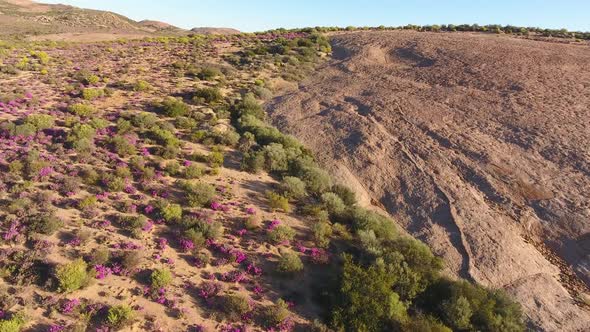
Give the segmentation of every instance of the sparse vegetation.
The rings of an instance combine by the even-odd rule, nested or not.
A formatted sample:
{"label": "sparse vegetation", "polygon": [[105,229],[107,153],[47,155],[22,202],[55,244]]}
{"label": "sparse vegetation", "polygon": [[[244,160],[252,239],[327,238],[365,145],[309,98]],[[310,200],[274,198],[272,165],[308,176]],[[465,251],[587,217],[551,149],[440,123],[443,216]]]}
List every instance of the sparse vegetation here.
{"label": "sparse vegetation", "polygon": [[158,290],[167,287],[172,281],[172,276],[171,272],[167,269],[157,269],[152,272],[150,277],[151,285],[152,288]]}
{"label": "sparse vegetation", "polygon": [[187,115],[191,107],[185,103],[181,100],[177,98],[172,97],[168,97],[162,101],[159,105],[160,108],[164,114],[170,117],[176,117],[183,116]]}
{"label": "sparse vegetation", "polygon": [[[10,287],[10,293],[0,288],[0,332],[42,327],[51,319],[50,331],[115,330],[130,327],[151,330],[201,329],[201,325],[188,327],[186,317],[227,331],[253,329],[290,331],[296,323],[302,330],[320,331],[341,330],[377,331],[390,330],[442,331],[523,331],[521,308],[502,293],[462,281],[450,281],[441,276],[442,263],[421,243],[398,233],[392,220],[363,208],[350,188],[334,183],[330,175],[318,166],[310,151],[294,138],[267,123],[262,100],[268,100],[284,81],[302,79],[331,49],[328,39],[321,34],[322,28],[222,36],[192,35],[82,44],[23,42],[7,45],[0,41],[0,79],[15,76],[20,81],[0,86],[0,145],[4,146],[0,179],[0,276]],[[305,298],[326,309],[329,320],[309,322]],[[19,306],[9,305],[5,295],[19,294]],[[10,310],[24,306],[29,319]],[[437,32],[450,27],[431,28]]]}
{"label": "sparse vegetation", "polygon": [[299,272],[303,270],[303,264],[299,256],[295,253],[291,251],[286,251],[281,254],[278,262],[277,269],[280,272],[284,274],[293,274]]}
{"label": "sparse vegetation", "polygon": [[120,305],[118,306],[113,306],[108,309],[107,317],[107,321],[109,325],[116,328],[120,328],[128,324],[133,320],[134,314],[133,309],[126,305]]}
{"label": "sparse vegetation", "polygon": [[226,295],[223,299],[221,306],[223,312],[229,320],[237,321],[243,315],[247,313],[250,309],[247,299],[242,296],[236,295]]}
{"label": "sparse vegetation", "polygon": [[212,186],[205,183],[198,182],[200,183],[186,183],[183,185],[188,204],[193,207],[203,207],[210,204],[215,194],[215,190]]}

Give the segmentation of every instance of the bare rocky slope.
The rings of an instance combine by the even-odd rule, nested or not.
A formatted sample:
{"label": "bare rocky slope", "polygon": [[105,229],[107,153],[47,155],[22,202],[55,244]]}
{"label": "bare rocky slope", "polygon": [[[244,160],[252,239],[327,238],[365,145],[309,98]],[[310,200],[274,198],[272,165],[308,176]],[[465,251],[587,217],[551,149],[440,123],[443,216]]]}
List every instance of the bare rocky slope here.
{"label": "bare rocky slope", "polygon": [[196,28],[190,31],[179,28],[164,22],[149,20],[137,22],[122,15],[106,11],[84,9],[66,5],[43,4],[27,0],[0,0],[0,38],[27,38],[35,40],[63,40],[84,41],[123,38],[121,37],[137,38],[162,35],[184,35],[192,33],[203,34],[233,34],[241,32],[233,29],[223,28]]}
{"label": "bare rocky slope", "polygon": [[121,15],[110,12],[77,8],[72,6],[43,4],[26,0],[1,0],[0,5],[0,36],[11,36],[44,35],[66,33],[104,33],[109,32],[143,34],[158,32],[152,27],[147,27]]}
{"label": "bare rocky slope", "polygon": [[488,34],[436,33],[395,31],[346,33],[333,36],[334,57],[297,90],[277,98],[267,106],[273,120],[279,127],[303,140],[344,181],[362,191],[366,200],[385,209],[409,232],[424,241],[445,260],[450,273],[468,278],[489,286],[503,288],[514,294],[523,305],[533,329],[551,331],[581,331],[590,326],[590,312],[580,299],[587,298],[590,279],[590,47],[584,43],[570,44],[520,39]]}

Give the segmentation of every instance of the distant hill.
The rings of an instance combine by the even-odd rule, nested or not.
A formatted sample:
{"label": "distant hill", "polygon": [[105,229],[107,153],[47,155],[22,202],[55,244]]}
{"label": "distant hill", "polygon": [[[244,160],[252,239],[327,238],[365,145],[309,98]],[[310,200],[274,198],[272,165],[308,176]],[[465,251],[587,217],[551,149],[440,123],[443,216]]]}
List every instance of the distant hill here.
{"label": "distant hill", "polygon": [[240,31],[235,29],[229,28],[224,28],[204,27],[199,27],[191,29],[191,32],[198,34],[213,34],[226,35],[239,34],[242,32]]}
{"label": "distant hill", "polygon": [[61,39],[57,36],[64,35],[95,34],[108,34],[142,36],[162,34],[185,34],[187,31],[163,22],[153,21],[147,21],[137,22],[122,15],[106,11],[83,9],[72,6],[57,4],[43,4],[27,0],[0,0],[0,37],[14,37],[19,38],[34,36],[38,39],[45,39],[42,37],[47,35],[47,39]]}

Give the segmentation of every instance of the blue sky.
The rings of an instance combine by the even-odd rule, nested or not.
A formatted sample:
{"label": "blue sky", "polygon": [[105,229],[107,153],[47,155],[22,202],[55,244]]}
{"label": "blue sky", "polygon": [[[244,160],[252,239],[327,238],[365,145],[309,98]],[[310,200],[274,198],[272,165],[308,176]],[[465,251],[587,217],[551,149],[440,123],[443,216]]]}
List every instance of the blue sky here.
{"label": "blue sky", "polygon": [[377,26],[381,25],[394,26],[409,24],[456,24],[467,23],[536,26],[546,28],[566,28],[570,30],[590,31],[590,0],[404,0],[243,0],[41,0],[39,2],[68,4],[80,7],[114,11],[136,20],[149,19],[159,20],[185,28],[201,26],[230,27],[249,32],[265,30],[282,27],[288,28],[314,26]]}

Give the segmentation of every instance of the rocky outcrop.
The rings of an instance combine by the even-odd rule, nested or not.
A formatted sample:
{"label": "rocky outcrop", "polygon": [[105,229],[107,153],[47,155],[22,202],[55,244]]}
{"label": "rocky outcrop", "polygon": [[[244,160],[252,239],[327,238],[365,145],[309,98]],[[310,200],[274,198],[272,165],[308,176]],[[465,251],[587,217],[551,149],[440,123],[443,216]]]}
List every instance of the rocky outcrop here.
{"label": "rocky outcrop", "polygon": [[505,288],[522,303],[533,328],[548,331],[575,331],[590,326],[590,312],[576,299],[587,291],[590,284],[588,238],[590,230],[590,87],[590,49],[587,44],[560,44],[483,34],[420,33],[410,31],[348,33],[333,37],[334,57],[296,91],[277,98],[267,107],[277,126],[301,139],[320,156],[321,161],[375,202],[384,207],[408,232],[424,241],[445,260],[449,273],[493,287]]}

